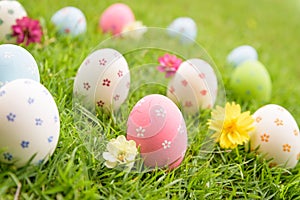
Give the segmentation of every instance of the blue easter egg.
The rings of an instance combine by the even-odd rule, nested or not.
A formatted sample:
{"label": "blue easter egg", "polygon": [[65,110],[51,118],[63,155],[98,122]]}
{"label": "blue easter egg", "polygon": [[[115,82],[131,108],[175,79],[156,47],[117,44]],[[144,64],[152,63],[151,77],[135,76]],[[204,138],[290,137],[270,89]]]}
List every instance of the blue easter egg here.
{"label": "blue easter egg", "polygon": [[227,57],[227,63],[232,66],[235,67],[239,66],[241,64],[246,61],[251,60],[258,60],[258,55],[256,49],[251,46],[247,45],[244,45],[237,47],[230,52]]}
{"label": "blue easter egg", "polygon": [[7,83],[16,79],[31,79],[40,82],[40,78],[39,71],[37,64],[33,56],[25,49],[19,46],[11,44],[4,44],[0,45],[0,87]]}
{"label": "blue easter egg", "polygon": [[179,37],[182,43],[189,43],[193,42],[196,38],[197,34],[197,26],[194,20],[188,17],[180,17],[176,19],[167,27],[168,29],[168,34],[172,37]]}
{"label": "blue easter egg", "polygon": [[59,10],[52,16],[51,21],[57,28],[57,29],[60,34],[67,35],[76,36],[82,34],[86,32],[86,20],[85,16],[81,10],[77,8],[73,7],[65,7]]}

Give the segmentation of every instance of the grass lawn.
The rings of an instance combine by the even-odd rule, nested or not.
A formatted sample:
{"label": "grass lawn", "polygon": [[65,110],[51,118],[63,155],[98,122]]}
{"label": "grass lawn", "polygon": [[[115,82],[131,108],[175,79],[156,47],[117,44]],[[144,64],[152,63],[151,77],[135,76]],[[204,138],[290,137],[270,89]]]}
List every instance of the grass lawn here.
{"label": "grass lawn", "polygon": [[[121,171],[108,169],[91,154],[83,144],[73,118],[72,97],[73,83],[77,70],[84,59],[97,45],[109,37],[100,33],[97,26],[99,17],[105,8],[116,1],[51,0],[30,1],[22,0],[21,2],[31,18],[39,19],[43,23],[45,39],[56,38],[54,42],[43,48],[33,45],[27,47],[37,61],[40,71],[42,83],[47,87],[54,97],[60,112],[61,124],[61,131],[58,146],[54,154],[48,162],[40,166],[30,166],[19,169],[0,164],[0,199],[14,199],[15,195],[21,199],[205,199],[300,199],[300,163],[293,169],[269,168],[267,160],[263,162],[253,153],[247,153],[242,146],[232,151],[223,151],[216,144],[209,154],[205,154],[201,149],[203,135],[207,133],[206,121],[210,116],[209,112],[202,113],[196,134],[200,135],[190,142],[185,158],[180,167],[170,172],[160,170],[144,173],[128,173]],[[271,103],[279,104],[289,110],[299,124],[300,122],[300,108],[298,104],[300,97],[299,77],[300,73],[299,55],[300,49],[300,0],[211,0],[207,1],[195,0],[169,0],[161,1],[155,0],[131,1],[122,1],[127,3],[135,13],[136,19],[141,21],[147,26],[165,28],[174,18],[182,16],[189,16],[196,21],[198,28],[197,42],[206,49],[220,71],[226,90],[232,72],[225,64],[227,54],[238,45],[249,44],[256,48],[259,54],[259,59],[269,71],[273,84]],[[70,5],[80,8],[86,15],[88,27],[88,31],[83,37],[74,39],[57,36],[50,22],[50,18],[58,9]],[[125,130],[105,118],[104,122],[103,133],[116,135],[125,134]],[[239,102],[244,109],[249,109],[252,113],[260,107],[255,102]],[[235,100],[235,96],[231,95],[230,91],[226,91],[227,95],[227,101]],[[134,58],[146,63],[149,58],[145,57]],[[144,94],[136,94],[136,100]]]}

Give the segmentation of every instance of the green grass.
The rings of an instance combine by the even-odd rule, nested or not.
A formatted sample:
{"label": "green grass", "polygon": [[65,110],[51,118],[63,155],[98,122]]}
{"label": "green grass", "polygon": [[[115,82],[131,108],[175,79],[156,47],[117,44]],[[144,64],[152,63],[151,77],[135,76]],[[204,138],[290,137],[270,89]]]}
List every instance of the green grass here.
{"label": "green grass", "polygon": [[[57,149],[49,161],[41,166],[30,166],[19,169],[1,164],[0,169],[0,199],[14,199],[15,195],[21,199],[205,199],[299,199],[300,187],[300,165],[291,170],[276,168],[268,168],[268,161],[261,161],[260,157],[252,153],[246,153],[244,146],[230,152],[222,150],[215,146],[210,153],[206,154],[201,146],[203,137],[195,137],[189,145],[185,158],[180,167],[170,172],[160,170],[144,173],[126,173],[121,171],[108,169],[87,150],[81,140],[73,118],[72,97],[73,82],[78,68],[84,59],[97,45],[109,37],[100,33],[97,28],[99,16],[106,7],[117,1],[99,1],[53,0],[29,1],[21,0],[30,17],[40,19],[43,23],[46,38],[55,38],[56,41],[41,49],[33,44],[27,48],[34,56],[40,68],[41,81],[49,90],[53,94],[60,112],[61,124],[61,134]],[[258,50],[260,61],[267,67],[273,82],[272,99],[269,103],[275,103],[283,106],[290,111],[298,123],[300,123],[300,108],[298,104],[300,97],[299,75],[300,71],[299,56],[300,28],[299,24],[300,14],[300,0],[262,0],[258,1],[244,0],[214,0],[206,1],[192,0],[187,3],[181,0],[163,1],[154,0],[132,1],[122,1],[126,3],[133,9],[137,19],[142,21],[145,25],[153,27],[165,27],[175,18],[181,16],[190,16],[197,22],[198,28],[197,42],[206,49],[221,73],[226,89],[232,71],[225,67],[225,59],[230,50],[239,45],[250,44]],[[88,31],[83,37],[75,39],[60,37],[56,35],[54,30],[50,23],[50,18],[55,11],[67,5],[72,5],[80,8],[85,13],[88,23]],[[112,121],[104,118],[100,129],[107,135],[111,133],[115,135],[124,134],[126,130]],[[201,113],[199,127],[200,132],[190,133],[203,135],[207,133],[206,121],[209,117],[209,112]],[[245,108],[253,112],[259,107],[255,103],[239,102]],[[146,56],[141,58],[132,56],[135,62],[147,63],[151,59]],[[137,99],[146,94],[137,91],[132,98]],[[228,92],[227,101],[236,99]],[[156,91],[152,88],[149,92]],[[164,89],[159,88],[160,92]]]}

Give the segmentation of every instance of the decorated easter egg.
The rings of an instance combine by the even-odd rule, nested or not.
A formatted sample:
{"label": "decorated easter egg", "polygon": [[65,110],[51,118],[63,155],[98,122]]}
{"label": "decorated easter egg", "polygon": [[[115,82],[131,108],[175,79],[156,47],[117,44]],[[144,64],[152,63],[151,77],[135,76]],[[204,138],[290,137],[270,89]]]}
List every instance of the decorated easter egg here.
{"label": "decorated easter egg", "polygon": [[122,3],[115,3],[107,8],[102,14],[99,21],[99,26],[101,30],[105,33],[111,33],[114,35],[120,34],[125,26],[135,21],[135,17],[131,9],[126,5]]}
{"label": "decorated easter egg", "polygon": [[176,19],[167,27],[168,29],[168,34],[172,37],[179,37],[182,42],[185,43],[189,43],[195,40],[197,35],[197,26],[194,20],[188,17],[180,17]]}
{"label": "decorated easter egg", "polygon": [[217,92],[218,88],[218,84],[216,75],[212,67],[205,61],[197,58],[193,58],[186,61],[182,63],[174,76],[169,83],[168,87],[167,96],[171,99],[177,104],[181,105],[184,111],[184,112],[192,114],[198,112],[200,108],[203,109],[207,109],[212,108],[216,100]]}
{"label": "decorated easter egg", "polygon": [[278,105],[273,104],[269,104],[258,109],[253,115],[255,122],[254,121],[255,130],[250,133],[250,140],[251,150],[255,150],[257,148],[258,152],[264,155],[266,159],[272,159],[271,165],[276,166],[280,166],[288,168],[292,168],[295,167],[300,157],[300,138],[298,125],[292,115],[284,108]]}
{"label": "decorated easter egg", "polygon": [[55,102],[52,96],[46,88],[38,82],[28,79],[19,79],[10,82],[0,88],[0,162],[11,163],[18,167],[24,166],[29,161],[34,164],[46,161],[53,153],[56,147],[58,141],[60,129],[59,113]]}
{"label": "decorated easter egg", "polygon": [[86,32],[86,20],[85,16],[81,10],[75,7],[65,7],[59,10],[52,16],[51,21],[56,27],[59,33],[61,34],[75,36],[82,34]]}
{"label": "decorated easter egg", "polygon": [[234,70],[230,83],[233,93],[240,98],[244,100],[255,100],[256,102],[263,103],[269,101],[271,97],[272,83],[268,72],[262,63],[258,61],[253,60],[251,61],[246,61]]}
{"label": "decorated easter egg", "polygon": [[247,45],[244,45],[237,47],[230,52],[227,57],[227,63],[232,66],[235,67],[239,66],[239,65],[248,60],[256,60],[258,59],[258,55],[256,50],[254,47]]}
{"label": "decorated easter egg", "polygon": [[84,60],[79,69],[76,76],[74,84],[74,93],[78,99],[81,99],[84,106],[90,109],[99,108],[108,111],[117,110],[120,106],[126,99],[129,91],[130,83],[130,75],[128,65],[124,57],[118,51],[108,48],[96,50],[92,53]]}
{"label": "decorated easter egg", "polygon": [[12,33],[12,26],[16,24],[16,20],[24,17],[28,15],[27,14],[25,10],[21,4],[17,1],[6,0],[2,0],[1,2],[0,0],[0,41],[7,42],[13,42],[11,35]]}
{"label": "decorated easter egg", "polygon": [[22,78],[35,80],[35,81],[39,82],[40,80],[39,70],[36,62],[33,56],[25,49],[19,46],[11,44],[4,44],[0,45],[0,87],[6,83],[13,80]]}
{"label": "decorated easter egg", "polygon": [[167,167],[170,169],[174,168],[180,165],[184,157],[187,146],[187,132],[185,122],[181,113],[177,107],[171,100],[164,96],[156,94],[145,96],[145,97],[138,101],[130,113],[127,124],[127,139],[135,141],[140,150],[141,155],[144,160],[144,165],[151,168],[156,167],[161,167],[159,168]]}

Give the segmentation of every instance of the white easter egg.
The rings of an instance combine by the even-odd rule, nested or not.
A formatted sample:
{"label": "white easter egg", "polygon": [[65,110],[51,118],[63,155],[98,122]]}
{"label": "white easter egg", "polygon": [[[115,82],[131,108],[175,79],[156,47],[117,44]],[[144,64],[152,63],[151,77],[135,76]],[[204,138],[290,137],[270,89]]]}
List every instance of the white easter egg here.
{"label": "white easter egg", "polygon": [[14,25],[16,24],[16,20],[24,17],[28,15],[27,14],[25,10],[21,4],[17,1],[6,0],[2,0],[1,2],[0,0],[0,41],[8,42],[12,42],[14,40],[11,38],[12,30],[12,25]]}
{"label": "white easter egg", "polygon": [[195,40],[197,35],[197,26],[195,22],[192,18],[186,17],[178,17],[180,18],[176,18],[167,28],[168,28],[168,34],[172,37],[179,37],[182,43],[189,43]]}
{"label": "white easter egg", "polygon": [[273,104],[269,104],[258,109],[253,115],[255,122],[254,121],[255,130],[250,133],[250,138],[251,150],[258,148],[258,152],[265,155],[267,159],[273,159],[271,162],[272,165],[283,166],[287,168],[291,168],[295,167],[300,157],[300,138],[298,125],[292,115],[284,108],[278,105]]}
{"label": "white easter egg", "polygon": [[216,100],[217,92],[218,88],[218,84],[216,75],[212,67],[205,61],[197,58],[193,58],[186,61],[182,63],[174,76],[169,83],[168,87],[167,96],[171,99],[177,104],[180,104],[185,112],[193,114],[201,109],[207,109],[212,108]]}
{"label": "white easter egg", "polygon": [[129,91],[130,83],[130,75],[128,65],[124,57],[118,51],[108,48],[96,50],[87,57],[81,65],[77,73],[74,84],[74,92],[75,96],[81,100],[85,107],[92,109],[96,107],[103,108],[107,111],[117,110],[120,106],[126,99]]}
{"label": "white easter egg", "polygon": [[75,7],[65,7],[59,10],[52,16],[51,21],[57,28],[59,33],[62,34],[68,35],[75,36],[82,34],[86,32],[86,20],[85,16],[81,10]]}
{"label": "white easter egg", "polygon": [[24,166],[31,158],[31,163],[36,164],[47,160],[53,153],[58,142],[60,129],[59,113],[55,102],[52,96],[46,88],[38,82],[28,79],[17,79],[19,80],[12,81],[0,88],[0,161],[6,163],[13,163],[18,167]]}
{"label": "white easter egg", "polygon": [[24,78],[25,79],[31,79],[36,81],[39,82],[40,80],[39,70],[36,62],[33,56],[25,49],[19,46],[11,44],[4,44],[0,45],[0,87],[6,83],[13,80],[18,79]]}
{"label": "white easter egg", "polygon": [[241,64],[246,61],[251,60],[256,60],[258,59],[258,55],[256,49],[253,47],[249,45],[243,45],[235,48],[228,54],[227,59],[227,63],[232,66],[235,67],[239,66]]}

